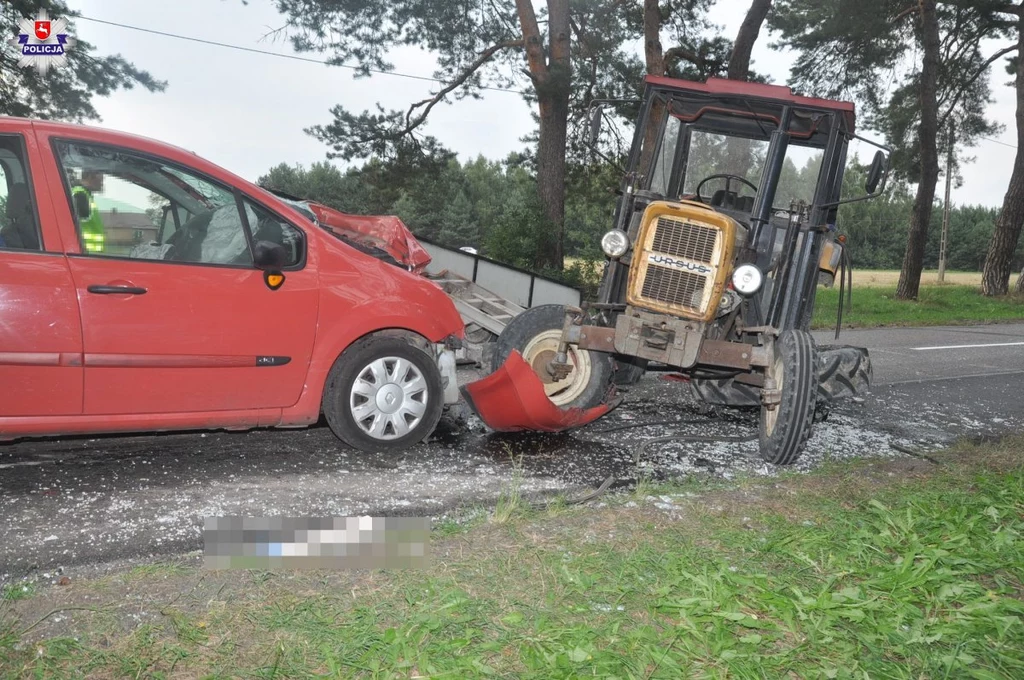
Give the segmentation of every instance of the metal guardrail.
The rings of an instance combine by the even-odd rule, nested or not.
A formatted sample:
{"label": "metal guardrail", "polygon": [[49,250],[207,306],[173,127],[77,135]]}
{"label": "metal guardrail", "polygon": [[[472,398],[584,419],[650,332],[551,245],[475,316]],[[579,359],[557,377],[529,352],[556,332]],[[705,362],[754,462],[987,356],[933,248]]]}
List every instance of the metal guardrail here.
{"label": "metal guardrail", "polygon": [[436,275],[445,270],[455,273],[505,299],[525,308],[548,304],[581,305],[582,291],[554,280],[520,268],[501,263],[481,255],[446,248],[425,239],[416,237],[431,256],[432,262],[427,268],[428,273]]}

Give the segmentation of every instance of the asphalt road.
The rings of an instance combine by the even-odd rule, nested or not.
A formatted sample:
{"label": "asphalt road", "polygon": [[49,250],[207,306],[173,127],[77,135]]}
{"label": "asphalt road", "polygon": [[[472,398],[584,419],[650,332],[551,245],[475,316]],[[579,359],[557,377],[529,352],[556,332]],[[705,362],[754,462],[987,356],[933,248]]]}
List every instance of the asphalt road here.
{"label": "asphalt road", "polygon": [[[648,438],[677,432],[711,436],[752,434],[757,423],[749,414],[730,412],[708,415],[690,399],[687,386],[652,373],[628,393],[623,406],[588,428],[563,436],[488,434],[476,418],[445,423],[431,442],[398,454],[370,455],[344,449],[324,425],[305,430],[199,433],[25,441],[0,446],[0,582],[27,576],[53,580],[59,571],[92,570],[117,562],[200,549],[202,517],[231,515],[270,516],[428,515],[439,518],[489,504],[511,483],[516,466],[521,470],[523,491],[533,495],[583,493],[611,475],[625,484],[642,472],[664,480],[692,474],[727,477],[743,472],[771,476],[779,471],[759,460],[755,443],[664,443],[638,452],[638,444]],[[899,449],[923,453],[961,437],[987,436],[1024,429],[1024,324],[997,326],[846,331],[839,342],[870,347],[876,386],[863,402],[845,402],[818,426],[797,469],[808,469],[824,461],[869,455],[903,456]],[[816,334],[820,344],[833,344],[831,333]]]}

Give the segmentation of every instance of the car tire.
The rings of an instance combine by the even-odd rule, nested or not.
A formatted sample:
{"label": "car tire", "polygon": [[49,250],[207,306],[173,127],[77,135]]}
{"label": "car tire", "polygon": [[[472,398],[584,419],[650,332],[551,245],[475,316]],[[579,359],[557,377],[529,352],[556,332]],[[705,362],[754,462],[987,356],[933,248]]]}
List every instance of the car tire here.
{"label": "car tire", "polygon": [[774,377],[780,393],[780,401],[771,411],[762,404],[759,427],[759,444],[761,456],[768,462],[779,465],[788,465],[794,463],[803,451],[811,432],[816,408],[819,366],[814,340],[808,332],[797,330],[788,330],[780,334],[774,343],[774,356],[771,364],[766,370],[766,374]]}
{"label": "car tire", "polygon": [[549,376],[537,370],[554,356],[565,320],[565,305],[542,305],[527,310],[512,319],[498,338],[492,361],[492,370],[499,370],[513,350],[518,351],[541,379],[550,400],[561,408],[591,408],[603,402],[611,384],[615,366],[611,355],[570,346],[569,357],[574,369],[564,381],[552,382]]}
{"label": "car tire", "polygon": [[370,337],[357,342],[343,352],[335,362],[328,376],[324,390],[323,409],[327,422],[336,436],[351,447],[365,451],[387,451],[403,449],[425,440],[435,428],[442,414],[444,399],[441,374],[432,356],[400,337]]}

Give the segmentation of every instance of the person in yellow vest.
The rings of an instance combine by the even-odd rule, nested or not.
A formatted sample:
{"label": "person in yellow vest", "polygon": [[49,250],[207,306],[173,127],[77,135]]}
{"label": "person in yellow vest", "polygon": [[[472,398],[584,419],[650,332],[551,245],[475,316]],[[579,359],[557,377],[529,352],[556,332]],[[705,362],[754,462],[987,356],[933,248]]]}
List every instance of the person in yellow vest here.
{"label": "person in yellow vest", "polygon": [[78,218],[85,248],[87,252],[103,252],[105,245],[105,229],[99,212],[93,198],[93,192],[102,192],[104,175],[95,171],[83,170],[81,180],[72,189],[72,195],[84,194],[90,206],[90,213],[87,219]]}

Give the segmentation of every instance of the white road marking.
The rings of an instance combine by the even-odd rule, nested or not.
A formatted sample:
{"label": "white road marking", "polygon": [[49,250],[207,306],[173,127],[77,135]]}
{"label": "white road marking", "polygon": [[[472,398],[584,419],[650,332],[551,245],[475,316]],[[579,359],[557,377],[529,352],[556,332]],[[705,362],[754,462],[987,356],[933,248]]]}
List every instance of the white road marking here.
{"label": "white road marking", "polygon": [[1019,346],[1024,346],[1024,342],[1012,342],[1008,343],[1000,343],[980,344],[960,345],[940,346],[918,347],[908,348],[914,351],[925,351],[934,350],[957,349],[981,348],[994,347]]}

